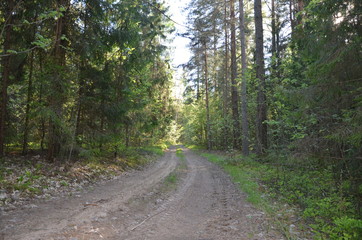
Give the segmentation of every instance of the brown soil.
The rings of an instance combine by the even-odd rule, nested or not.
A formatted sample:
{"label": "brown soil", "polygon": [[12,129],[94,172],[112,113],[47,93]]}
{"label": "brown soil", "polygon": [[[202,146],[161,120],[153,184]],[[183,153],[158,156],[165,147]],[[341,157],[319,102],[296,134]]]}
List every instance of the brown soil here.
{"label": "brown soil", "polygon": [[[169,150],[160,160],[143,170],[126,173],[114,180],[94,186],[81,194],[65,198],[61,197],[54,200],[38,200],[26,206],[7,212],[3,212],[0,221],[0,240],[2,233],[5,240],[49,239],[58,240],[64,239],[75,240],[111,239],[120,240],[126,239],[133,240],[233,240],[250,239],[263,240],[284,239],[281,234],[274,230],[264,213],[254,208],[246,202],[245,197],[231,181],[229,177],[218,167],[189,150],[183,148],[186,161],[186,167],[180,167],[180,162],[175,153],[176,148]],[[172,174],[177,177],[171,181],[167,181]]]}

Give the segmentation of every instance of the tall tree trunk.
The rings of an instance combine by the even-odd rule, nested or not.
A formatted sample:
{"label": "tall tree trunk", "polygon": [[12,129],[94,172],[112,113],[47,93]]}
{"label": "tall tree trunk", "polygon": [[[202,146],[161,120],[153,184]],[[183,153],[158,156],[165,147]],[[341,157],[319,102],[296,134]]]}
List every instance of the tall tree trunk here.
{"label": "tall tree trunk", "polygon": [[272,57],[272,71],[275,72],[276,68],[276,53],[277,49],[276,42],[276,22],[275,5],[275,0],[272,0],[271,3],[271,25],[272,43],[271,49]]}
{"label": "tall tree trunk", "polygon": [[[46,120],[42,115],[41,119],[41,123],[40,127],[41,135],[40,143],[41,151],[44,151],[44,146],[46,131],[45,120]],[[44,72],[43,66],[44,68],[43,56],[39,51],[39,69],[42,76]],[[43,99],[44,101],[43,96],[44,92],[43,91],[43,83],[41,82],[39,89],[39,102],[42,104],[44,104]]]}
{"label": "tall tree trunk", "polygon": [[[197,101],[199,100],[201,95],[200,92],[200,74],[201,76],[200,72],[201,72],[200,68],[200,64],[198,62],[197,65],[197,81],[196,85],[197,83],[196,90],[196,97]],[[196,57],[201,63],[201,57],[197,56]],[[197,45],[198,49],[200,49],[199,42]]]}
{"label": "tall tree trunk", "polygon": [[[54,94],[49,96],[49,103],[51,108],[54,113],[55,118],[58,118],[58,120],[52,119],[49,120],[49,130],[48,151],[47,158],[51,161],[60,154],[61,146],[61,141],[62,137],[61,128],[57,122],[62,120],[62,104],[64,100],[61,96],[63,95],[62,84],[63,78],[61,73],[58,68],[52,73],[53,77],[52,82],[52,88],[59,96],[55,97]],[[66,35],[66,23],[67,11],[62,16],[58,18],[56,23],[55,38],[55,44],[53,50],[53,57],[56,65],[61,66],[65,66],[65,57],[66,53],[64,47],[66,46],[66,42],[63,38],[64,35]],[[57,4],[58,10],[61,7],[69,8],[70,0],[58,0]]]}
{"label": "tall tree trunk", "polygon": [[27,154],[28,150],[28,143],[29,129],[30,109],[31,103],[33,100],[33,81],[32,76],[33,78],[34,58],[34,53],[35,49],[31,52],[30,59],[29,75],[28,80],[27,99],[25,114],[24,133],[23,139],[22,154],[25,155]]}
{"label": "tall tree trunk", "polygon": [[289,3],[289,18],[291,29],[291,34],[293,37],[294,33],[295,24],[294,13],[294,8],[293,10],[294,4],[294,0],[290,0]]}
{"label": "tall tree trunk", "polygon": [[208,74],[209,76],[208,69],[208,62],[207,47],[206,40],[203,41],[204,53],[204,68],[205,88],[205,96],[206,116],[206,133],[207,149],[210,150],[211,150],[212,146],[211,141],[211,131],[210,120],[209,101],[209,83]]}
{"label": "tall tree trunk", "polygon": [[271,52],[272,56],[271,67],[271,77],[274,78],[278,78],[279,74],[278,70],[279,64],[280,38],[280,22],[279,15],[277,11],[279,4],[278,5],[278,0],[272,0],[271,5],[271,27],[272,41]]}
{"label": "tall tree trunk", "polygon": [[296,20],[296,24],[298,25],[302,23],[302,16],[300,15],[297,15],[300,12],[303,11],[304,7],[304,0],[298,0],[296,9],[296,13],[297,17],[298,16]]}
{"label": "tall tree trunk", "polygon": [[246,77],[247,70],[246,41],[246,27],[244,7],[244,2],[243,0],[239,0],[239,8],[240,16],[239,14],[240,26],[240,33],[241,49],[242,65],[242,69],[241,76],[242,74],[241,95],[241,103],[242,125],[242,152],[245,156],[249,155],[249,127],[248,122],[247,99],[247,75]]}
{"label": "tall tree trunk", "polygon": [[236,80],[237,78],[237,72],[236,49],[236,29],[235,5],[234,0],[230,0],[230,14],[231,42],[231,93],[233,124],[233,144],[234,148],[239,148],[240,146],[240,142],[239,140],[240,136],[239,131],[240,127],[239,120],[238,99],[237,84]]}
{"label": "tall tree trunk", "polygon": [[[5,138],[5,129],[7,113],[8,93],[7,91],[10,78],[10,64],[11,56],[3,56],[1,63],[2,63],[2,82],[1,89],[0,122],[0,156],[4,156]],[[8,50],[10,49],[11,41],[13,18],[12,14],[14,6],[14,1],[10,0],[7,3],[7,11],[5,15],[6,16],[5,23],[4,31],[5,35],[3,45],[4,55],[8,54]]]}
{"label": "tall tree trunk", "polygon": [[266,86],[265,81],[264,56],[263,45],[263,30],[262,7],[261,0],[254,0],[255,30],[255,41],[256,47],[255,51],[256,65],[256,76],[258,80],[257,106],[256,127],[256,150],[258,154],[264,153],[267,148],[267,125],[265,121],[267,120],[267,110],[265,90]]}
{"label": "tall tree trunk", "polygon": [[217,35],[216,22],[214,22],[213,25],[213,66],[212,73],[213,83],[215,91],[214,90],[215,97],[215,99],[218,95],[220,87],[219,85],[220,85],[217,80],[217,54]]}
{"label": "tall tree trunk", "polygon": [[[227,8],[228,8],[228,4],[227,0],[224,0],[224,31],[225,45],[224,70],[223,91],[223,117],[225,121],[228,117],[229,99],[229,40],[229,27],[227,17],[228,17],[228,13]],[[228,140],[229,132],[227,126],[227,124],[224,124],[223,129],[223,137],[224,149],[228,149]]]}

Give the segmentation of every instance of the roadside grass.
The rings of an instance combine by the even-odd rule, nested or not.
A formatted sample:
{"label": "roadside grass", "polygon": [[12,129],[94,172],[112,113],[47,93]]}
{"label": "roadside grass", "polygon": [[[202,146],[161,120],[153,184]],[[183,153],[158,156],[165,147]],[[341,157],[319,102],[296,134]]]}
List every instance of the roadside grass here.
{"label": "roadside grass", "polygon": [[200,155],[206,158],[210,161],[222,167],[232,178],[233,182],[237,184],[243,192],[247,194],[246,200],[262,211],[266,212],[272,220],[272,224],[289,240],[298,239],[298,237],[290,231],[290,227],[291,223],[295,217],[293,209],[287,207],[287,206],[277,202],[272,202],[272,200],[264,190],[264,186],[262,186],[258,180],[258,175],[256,175],[255,171],[251,171],[247,167],[235,164],[234,160],[229,158],[225,156],[215,154],[198,152]]}
{"label": "roadside grass", "polygon": [[283,232],[287,239],[310,239],[357,240],[362,239],[362,222],[348,196],[341,194],[337,189],[330,169],[316,169],[312,167],[310,162],[304,162],[298,168],[290,165],[296,161],[286,158],[272,159],[268,157],[264,159],[257,159],[253,156],[247,158],[237,154],[217,153],[219,154],[204,153],[200,152],[201,155],[205,157],[210,161],[219,165],[231,176],[234,182],[238,184],[243,192],[247,193],[247,200],[253,204],[258,208],[268,213],[271,217],[279,230]]}
{"label": "roadside grass", "polygon": [[140,148],[141,150],[151,153],[161,156],[165,155],[164,154],[164,152],[168,147],[168,145],[164,143],[160,144],[151,146],[148,146]]}
{"label": "roadside grass", "polygon": [[209,153],[201,153],[201,156],[206,157],[210,161],[219,165],[231,176],[233,181],[238,184],[242,191],[247,194],[247,201],[259,208],[269,213],[273,210],[270,206],[268,201],[263,197],[263,193],[259,190],[260,188],[259,184],[254,180],[251,173],[242,169],[238,166],[234,165],[228,163],[225,157]]}

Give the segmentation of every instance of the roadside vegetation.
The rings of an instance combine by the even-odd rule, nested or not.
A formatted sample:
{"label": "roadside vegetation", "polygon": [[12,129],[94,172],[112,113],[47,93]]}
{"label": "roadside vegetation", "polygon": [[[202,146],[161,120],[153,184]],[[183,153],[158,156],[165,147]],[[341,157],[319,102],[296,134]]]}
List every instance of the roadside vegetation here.
{"label": "roadside vegetation", "polygon": [[47,199],[60,194],[71,195],[92,183],[110,179],[121,174],[124,171],[131,169],[138,168],[156,159],[162,155],[167,147],[166,143],[155,146],[150,146],[138,148],[126,148],[119,152],[119,156],[115,157],[111,154],[105,155],[94,155],[77,159],[77,161],[68,161],[57,164],[50,163],[42,155],[26,156],[11,156],[2,161],[0,168],[0,208],[9,209],[16,207],[16,205],[24,203],[33,198],[42,198]]}
{"label": "roadside vegetation", "polygon": [[[188,71],[185,78],[184,104],[178,115],[178,122],[182,129],[180,139],[184,144],[196,145],[208,150],[224,152],[225,159],[218,161],[249,193],[249,199],[256,204],[264,205],[258,196],[268,196],[274,200],[300,209],[299,217],[289,225],[298,227],[306,224],[311,230],[315,239],[362,239],[362,62],[355,59],[361,59],[362,39],[361,18],[362,6],[361,1],[313,0],[234,1],[212,1],[196,0],[189,4],[188,25],[190,29],[186,35],[191,39],[190,48],[193,56],[185,67]],[[256,184],[249,183],[246,179],[252,179]]]}
{"label": "roadside vegetation", "polygon": [[234,153],[216,153],[200,152],[201,155],[205,157],[210,161],[219,165],[225,170],[247,195],[247,200],[255,206],[268,213],[272,218],[277,227],[281,230],[288,239],[297,239],[301,237],[317,239],[345,239],[358,240],[362,235],[362,223],[356,210],[356,203],[353,198],[343,193],[345,188],[349,187],[347,181],[341,186],[336,185],[331,171],[320,169],[314,169],[309,165],[312,163],[305,163],[304,167],[301,166],[297,168],[290,166],[291,162],[286,159],[280,159],[277,161],[271,157],[261,159],[254,156],[247,157]]}

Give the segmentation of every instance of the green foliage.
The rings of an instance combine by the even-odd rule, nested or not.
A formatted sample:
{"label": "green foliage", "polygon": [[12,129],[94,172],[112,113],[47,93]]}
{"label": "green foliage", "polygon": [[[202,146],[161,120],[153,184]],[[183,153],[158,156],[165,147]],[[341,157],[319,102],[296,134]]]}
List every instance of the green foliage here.
{"label": "green foliage", "polygon": [[[6,125],[6,144],[19,147],[23,144],[23,149],[49,149],[48,154],[49,159],[63,160],[75,157],[90,159],[122,152],[124,147],[137,147],[153,145],[168,137],[173,111],[172,102],[169,96],[171,75],[166,49],[162,42],[166,34],[172,31],[172,27],[164,15],[166,11],[165,5],[156,0],[157,8],[139,1],[121,1],[113,2],[102,0],[95,0],[90,3],[83,1],[75,2],[69,1],[69,6],[55,7],[51,1],[29,1],[18,3],[13,23],[10,53],[16,53],[9,67],[11,80],[7,88],[9,99],[7,106],[8,114]],[[0,23],[8,18],[5,3],[0,6]],[[162,153],[154,148],[146,151],[157,151]]]}
{"label": "green foliage", "polygon": [[160,156],[164,155],[164,151],[167,149],[167,145],[163,144],[159,144],[161,145],[152,146],[148,146],[144,147],[141,148],[142,151],[147,152],[153,154],[159,155]]}
{"label": "green foliage", "polygon": [[[264,159],[264,163],[254,160],[254,157],[245,158],[238,155],[230,157],[230,155],[225,156],[203,153],[202,155],[211,161],[221,166],[233,177],[233,181],[239,184],[242,190],[248,194],[248,201],[262,208],[270,214],[273,210],[268,202],[264,197],[266,193],[270,198],[274,198],[292,205],[298,205],[302,210],[302,216],[308,222],[312,228],[315,235],[315,239],[360,239],[362,231],[361,225],[362,221],[358,216],[357,211],[351,198],[347,195],[341,194],[343,186],[338,186],[334,187],[333,172],[331,170],[323,170],[305,169],[306,166],[298,167],[287,164],[294,163],[288,158],[282,158],[276,164],[274,159],[269,163],[269,159]],[[264,192],[260,192],[262,188]],[[343,184],[348,186],[348,183]]]}
{"label": "green foliage", "polygon": [[179,157],[183,155],[183,150],[181,148],[177,148],[179,149],[176,149],[176,155]]}

